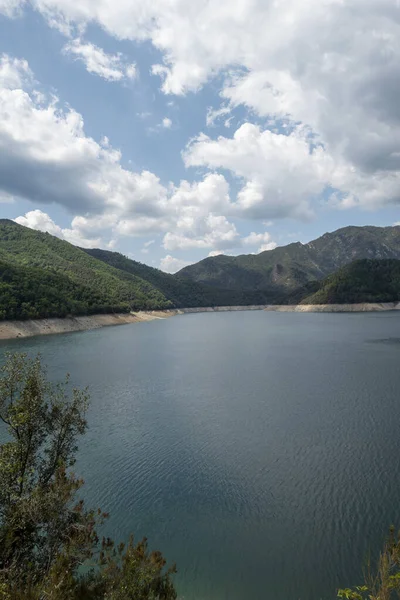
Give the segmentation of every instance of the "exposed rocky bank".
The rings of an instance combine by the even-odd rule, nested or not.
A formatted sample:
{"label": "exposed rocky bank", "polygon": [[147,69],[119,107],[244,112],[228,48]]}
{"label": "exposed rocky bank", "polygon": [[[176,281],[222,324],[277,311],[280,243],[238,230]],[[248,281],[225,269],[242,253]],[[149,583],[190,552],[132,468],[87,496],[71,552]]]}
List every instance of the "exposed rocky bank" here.
{"label": "exposed rocky bank", "polygon": [[30,337],[38,335],[45,335],[90,330],[108,326],[142,322],[173,316],[177,311],[153,311],[149,312],[141,311],[140,312],[127,314],[108,314],[59,318],[42,319],[21,321],[0,321],[0,339],[10,339]]}
{"label": "exposed rocky bank", "polygon": [[334,304],[312,305],[273,305],[265,307],[265,310],[269,311],[288,312],[338,312],[342,313],[347,312],[372,312],[387,311],[400,310],[400,302],[393,302],[391,303],[370,303],[348,304]]}
{"label": "exposed rocky bank", "polygon": [[107,326],[120,325],[143,322],[166,318],[177,315],[208,312],[248,311],[261,310],[283,312],[364,312],[400,310],[400,302],[394,303],[379,303],[316,305],[265,305],[210,307],[193,308],[159,311],[143,311],[127,314],[108,314],[20,321],[0,321],[0,340],[23,338],[39,335],[45,335],[90,330]]}

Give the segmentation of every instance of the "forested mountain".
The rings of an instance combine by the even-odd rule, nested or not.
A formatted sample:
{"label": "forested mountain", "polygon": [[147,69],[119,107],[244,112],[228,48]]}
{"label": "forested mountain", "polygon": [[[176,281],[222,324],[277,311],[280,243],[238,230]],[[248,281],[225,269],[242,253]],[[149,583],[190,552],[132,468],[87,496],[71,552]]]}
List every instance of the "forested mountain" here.
{"label": "forested mountain", "polygon": [[221,290],[176,277],[127,258],[118,253],[99,250],[83,250],[51,235],[27,228],[8,220],[0,220],[0,319],[21,319],[115,312],[126,312],[138,310],[156,310],[171,308],[226,305],[231,303],[245,305],[275,300],[273,295],[250,290],[244,291]]}
{"label": "forested mountain", "polygon": [[[306,245],[298,243],[260,254],[235,257],[219,256],[205,260],[184,269],[176,275],[171,275],[128,258],[119,253],[96,249],[83,250],[48,234],[26,228],[8,220],[0,220],[0,319],[20,319],[157,309],[234,305],[270,304],[381,302],[400,299],[400,262],[392,258],[400,258],[400,227],[384,228],[367,227],[363,228],[349,227],[324,236]],[[361,260],[337,271],[338,266],[345,265],[361,255],[381,260]]]}
{"label": "forested mountain", "polygon": [[347,265],[321,282],[319,290],[310,296],[303,298],[302,304],[348,304],[369,302],[375,303],[400,301],[400,261],[393,259],[372,260],[362,259]]}
{"label": "forested mountain", "polygon": [[221,255],[204,259],[198,263],[184,268],[178,273],[178,277],[184,277],[193,281],[228,289],[257,290],[265,290],[271,287],[292,290],[300,287],[311,281],[319,280],[354,260],[366,258],[377,259],[400,258],[400,227],[347,227],[325,235],[307,244],[295,243],[256,255],[243,255],[235,257]]}
{"label": "forested mountain", "polygon": [[105,312],[127,312],[130,310],[171,308],[172,304],[160,291],[148,282],[138,277],[112,267],[94,258],[78,248],[49,234],[30,229],[7,220],[0,220],[0,314],[5,318],[27,318],[57,316],[68,314],[89,314]]}
{"label": "forested mountain", "polygon": [[97,249],[83,250],[93,257],[123,271],[140,277],[147,281],[159,290],[176,308],[233,305],[264,304],[270,302],[284,301],[281,291],[271,286],[267,290],[235,289],[230,289],[198,283],[184,277],[168,274],[160,270],[128,258],[120,253]]}
{"label": "forested mountain", "polygon": [[208,306],[210,302],[215,303],[217,294],[216,290],[183,278],[175,277],[160,270],[131,259],[117,252],[113,252],[99,249],[85,249],[84,251],[91,256],[115,268],[141,278],[147,281],[161,292],[176,307],[185,307]]}

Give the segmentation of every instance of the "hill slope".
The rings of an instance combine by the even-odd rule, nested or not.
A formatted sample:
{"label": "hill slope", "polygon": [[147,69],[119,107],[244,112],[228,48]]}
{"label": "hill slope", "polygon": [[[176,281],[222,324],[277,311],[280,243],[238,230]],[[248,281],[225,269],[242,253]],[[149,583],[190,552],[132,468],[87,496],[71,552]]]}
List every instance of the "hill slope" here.
{"label": "hill slope", "polygon": [[[65,314],[88,314],[103,312],[124,312],[142,309],[146,310],[171,308],[171,302],[157,289],[150,283],[138,277],[110,266],[94,258],[78,248],[49,234],[29,229],[7,220],[0,220],[0,311],[5,312],[7,318],[25,318],[34,316],[61,316]],[[31,296],[27,293],[29,289],[36,290],[39,295]],[[10,293],[15,300],[12,304],[14,308],[10,310]],[[58,295],[58,299],[50,294],[50,288]],[[40,281],[42,285],[40,293],[37,289]],[[61,309],[61,296],[63,301]]]}
{"label": "hill slope", "polygon": [[218,286],[213,286],[199,283],[178,275],[170,275],[160,270],[128,258],[120,253],[97,249],[84,249],[87,254],[116,268],[141,278],[147,281],[156,288],[177,308],[184,308],[212,306],[262,304],[276,300],[273,288],[265,292],[250,289],[242,290],[224,289]]}
{"label": "hill slope", "polygon": [[377,259],[400,259],[400,227],[347,227],[325,235],[307,244],[295,243],[256,255],[246,255],[231,257],[222,255],[205,259],[196,264],[184,268],[176,275],[197,282],[229,289],[256,290],[278,289],[285,290],[293,290],[313,281],[321,279],[354,260],[366,258]]}
{"label": "hill slope", "polygon": [[[306,245],[294,244],[258,255],[234,257],[219,256],[205,260],[173,276],[128,258],[118,253],[96,249],[83,250],[48,234],[26,228],[8,220],[0,220],[0,319],[19,319],[158,309],[234,305],[266,304],[385,302],[399,300],[400,282],[400,263],[391,257],[400,257],[400,228],[346,228],[324,236]],[[338,264],[347,263],[360,255],[373,255],[381,260],[364,260],[353,263],[336,272]],[[335,274],[325,279],[334,270]]]}
{"label": "hill slope", "polygon": [[329,277],[320,284],[320,289],[315,293],[302,299],[302,304],[339,304],[372,303],[393,302],[400,301],[400,261],[393,259],[371,260],[365,259],[356,261],[344,267]]}

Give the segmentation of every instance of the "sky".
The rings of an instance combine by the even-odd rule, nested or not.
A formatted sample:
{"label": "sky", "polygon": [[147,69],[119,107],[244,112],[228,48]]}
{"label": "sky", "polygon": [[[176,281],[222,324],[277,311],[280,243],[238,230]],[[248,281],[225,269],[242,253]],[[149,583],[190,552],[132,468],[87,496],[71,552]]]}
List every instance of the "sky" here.
{"label": "sky", "polygon": [[0,217],[13,219],[25,226],[46,231],[79,246],[108,248],[171,273],[210,255],[256,253],[296,241],[306,242],[345,225],[389,226],[400,221],[400,0],[78,0],[0,0]]}

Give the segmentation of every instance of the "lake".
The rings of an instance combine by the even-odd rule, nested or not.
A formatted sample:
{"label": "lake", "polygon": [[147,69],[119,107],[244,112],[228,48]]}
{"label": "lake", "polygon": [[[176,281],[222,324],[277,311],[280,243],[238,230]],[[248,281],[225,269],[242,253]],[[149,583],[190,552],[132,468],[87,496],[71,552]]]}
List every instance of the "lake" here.
{"label": "lake", "polygon": [[337,586],[358,585],[367,555],[380,547],[391,523],[400,526],[400,313],[343,314],[310,314],[253,312],[191,314],[153,322],[62,335],[1,342],[0,349],[41,353],[53,379],[61,379],[68,370],[75,385],[91,387],[91,402],[88,433],[81,442],[76,472],[86,478],[85,495],[89,503],[112,513],[106,531],[119,541],[134,532],[136,537],[148,536],[151,547],[159,549],[178,566],[177,582],[180,598],[187,600],[314,600],[335,598]]}

